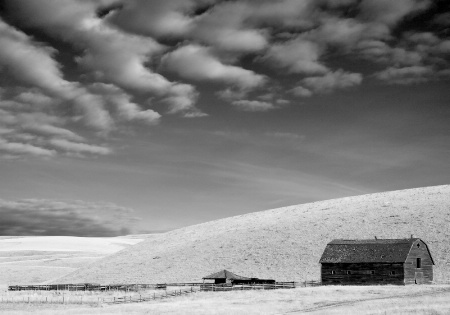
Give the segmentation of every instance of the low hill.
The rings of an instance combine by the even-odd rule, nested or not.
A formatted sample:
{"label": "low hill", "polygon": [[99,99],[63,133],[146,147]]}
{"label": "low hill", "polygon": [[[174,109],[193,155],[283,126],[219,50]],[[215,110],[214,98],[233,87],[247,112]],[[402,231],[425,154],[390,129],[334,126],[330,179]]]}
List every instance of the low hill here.
{"label": "low hill", "polygon": [[435,261],[435,280],[439,281],[450,280],[450,185],[440,186],[379,193],[311,203],[247,214],[209,222],[180,229],[165,233],[144,241],[98,261],[58,280],[58,282],[137,283],[153,283],[199,281],[204,276],[223,269],[227,269],[239,275],[275,279],[279,281],[297,281],[320,278],[320,266],[318,262],[327,242],[336,238],[354,239],[359,238],[408,238],[411,234],[422,239],[428,244]]}
{"label": "low hill", "polygon": [[0,238],[0,284],[35,284],[44,282],[62,276],[89,264],[99,259],[142,241],[143,238],[119,237],[106,237],[102,238],[86,237],[56,236],[41,236],[19,237],[9,236]]}

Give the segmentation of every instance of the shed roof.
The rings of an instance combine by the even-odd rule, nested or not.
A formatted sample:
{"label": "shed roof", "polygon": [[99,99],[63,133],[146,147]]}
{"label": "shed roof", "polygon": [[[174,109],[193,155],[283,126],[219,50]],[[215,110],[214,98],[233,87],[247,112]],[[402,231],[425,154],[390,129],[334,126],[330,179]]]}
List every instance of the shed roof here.
{"label": "shed roof", "polygon": [[203,279],[230,279],[245,280],[249,280],[252,278],[249,278],[237,275],[227,270],[224,270],[217,272],[207,276],[203,277]]}
{"label": "shed roof", "polygon": [[408,255],[412,245],[419,238],[410,238],[406,239],[388,239],[350,240],[336,239],[328,243],[319,262],[322,263],[402,263],[406,261]]}

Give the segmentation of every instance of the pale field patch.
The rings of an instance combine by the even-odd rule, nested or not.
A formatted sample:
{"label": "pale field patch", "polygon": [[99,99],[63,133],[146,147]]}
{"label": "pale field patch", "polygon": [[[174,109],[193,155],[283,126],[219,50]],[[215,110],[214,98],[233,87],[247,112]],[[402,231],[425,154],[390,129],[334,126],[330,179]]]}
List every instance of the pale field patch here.
{"label": "pale field patch", "polygon": [[52,236],[36,236],[12,237],[0,237],[0,284],[6,284],[10,285],[21,284],[35,284],[44,283],[60,277],[92,263],[101,258],[138,243],[142,241],[144,237],[139,238],[126,236],[122,237],[106,237],[102,238],[88,237]]}
{"label": "pale field patch", "polygon": [[31,237],[9,238],[0,240],[0,251],[45,251],[62,252],[66,251],[71,252],[91,252],[109,254],[119,251],[128,245],[133,245],[141,241],[143,239],[139,239],[116,237],[83,237],[61,236],[29,236]]}
{"label": "pale field patch", "polygon": [[423,286],[335,286],[291,289],[287,290],[212,292],[202,292],[184,296],[149,302],[117,305],[90,306],[82,305],[57,305],[5,304],[0,305],[0,311],[6,315],[15,315],[32,313],[56,315],[64,311],[64,314],[195,314],[243,314],[247,315],[260,314],[304,314],[305,312],[315,314],[360,314],[364,315],[387,314],[436,314],[448,314],[450,309],[450,285],[428,285]]}

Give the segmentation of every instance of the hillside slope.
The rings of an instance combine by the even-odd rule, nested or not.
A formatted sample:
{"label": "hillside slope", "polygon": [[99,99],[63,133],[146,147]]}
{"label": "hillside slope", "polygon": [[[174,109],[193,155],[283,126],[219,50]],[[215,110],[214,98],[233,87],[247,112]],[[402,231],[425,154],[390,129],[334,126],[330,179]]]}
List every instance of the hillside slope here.
{"label": "hillside slope", "polygon": [[223,269],[227,269],[240,275],[275,279],[279,281],[297,281],[320,278],[320,267],[318,261],[327,242],[335,238],[406,238],[412,234],[423,239],[429,246],[435,261],[435,281],[450,280],[450,185],[440,186],[379,193],[292,206],[222,219],[180,229],[162,234],[116,253],[58,280],[58,282],[142,283],[200,281],[203,276]]}

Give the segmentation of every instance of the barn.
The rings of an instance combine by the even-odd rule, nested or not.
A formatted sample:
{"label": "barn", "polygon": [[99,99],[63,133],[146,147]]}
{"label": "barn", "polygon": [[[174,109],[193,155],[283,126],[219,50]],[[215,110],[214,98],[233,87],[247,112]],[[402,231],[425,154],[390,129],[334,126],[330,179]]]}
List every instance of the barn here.
{"label": "barn", "polygon": [[429,249],[425,242],[418,238],[411,238],[402,239],[370,239],[356,240],[336,239],[328,243],[320,259],[321,269],[321,280],[323,285],[336,285],[393,284],[399,285],[410,284],[427,284],[432,283],[433,277],[433,268],[434,262]]}

